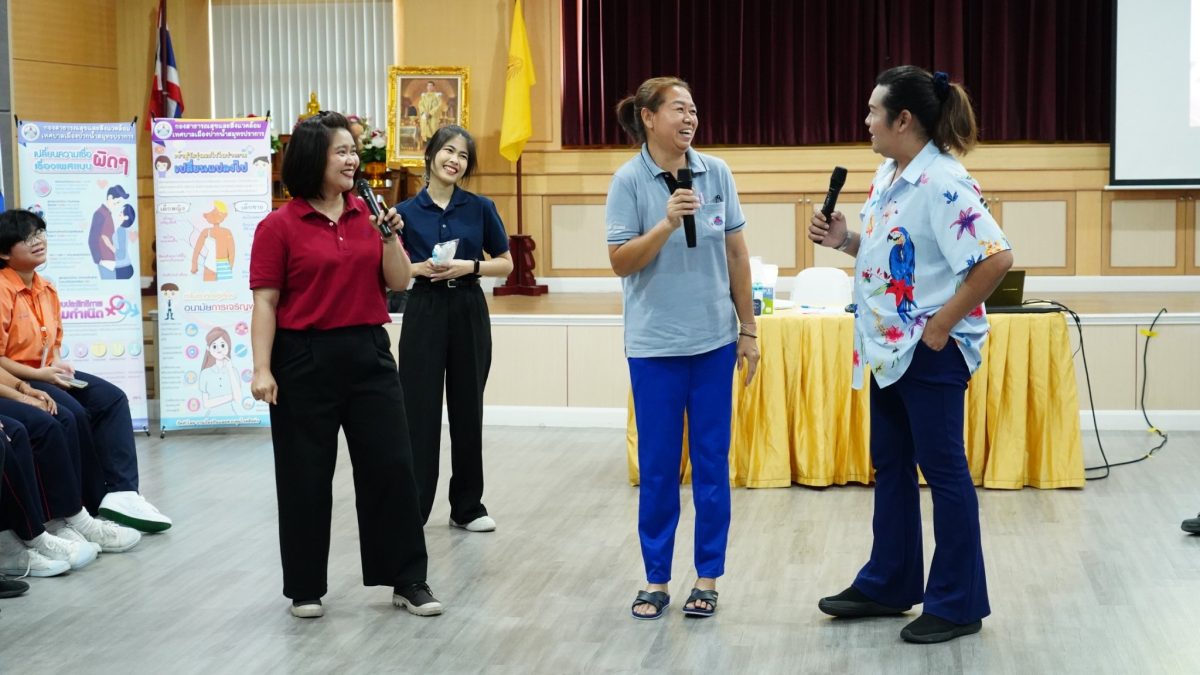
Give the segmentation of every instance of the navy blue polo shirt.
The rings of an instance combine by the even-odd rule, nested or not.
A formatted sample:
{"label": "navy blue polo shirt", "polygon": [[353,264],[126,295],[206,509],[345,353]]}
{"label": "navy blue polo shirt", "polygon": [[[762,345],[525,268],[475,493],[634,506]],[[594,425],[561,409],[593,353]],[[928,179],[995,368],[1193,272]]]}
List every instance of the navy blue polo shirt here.
{"label": "navy blue polo shirt", "polygon": [[509,250],[507,233],[493,200],[456,187],[445,211],[436,204],[424,188],[416,196],[401,203],[397,208],[405,223],[400,235],[411,261],[424,262],[432,256],[433,247],[438,243],[459,239],[454,258],[468,260],[482,260],[484,250],[493,258]]}

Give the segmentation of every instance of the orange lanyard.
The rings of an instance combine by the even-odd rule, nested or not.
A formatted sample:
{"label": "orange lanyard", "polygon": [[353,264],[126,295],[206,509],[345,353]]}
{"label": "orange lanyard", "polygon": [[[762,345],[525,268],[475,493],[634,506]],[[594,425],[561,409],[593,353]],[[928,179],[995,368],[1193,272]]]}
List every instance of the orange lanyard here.
{"label": "orange lanyard", "polygon": [[45,367],[50,345],[48,330],[46,326],[39,296],[35,296],[32,289],[28,289],[31,310],[38,324],[42,337],[43,346],[41,360],[41,367]]}

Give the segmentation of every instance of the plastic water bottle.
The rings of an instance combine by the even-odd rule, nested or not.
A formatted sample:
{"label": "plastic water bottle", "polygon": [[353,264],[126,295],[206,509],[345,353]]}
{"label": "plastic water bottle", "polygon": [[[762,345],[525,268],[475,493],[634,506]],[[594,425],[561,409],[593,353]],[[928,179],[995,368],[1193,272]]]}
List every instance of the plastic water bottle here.
{"label": "plastic water bottle", "polygon": [[752,290],[753,312],[756,317],[763,313],[764,305],[764,287],[762,283],[758,281],[754,281],[752,284]]}

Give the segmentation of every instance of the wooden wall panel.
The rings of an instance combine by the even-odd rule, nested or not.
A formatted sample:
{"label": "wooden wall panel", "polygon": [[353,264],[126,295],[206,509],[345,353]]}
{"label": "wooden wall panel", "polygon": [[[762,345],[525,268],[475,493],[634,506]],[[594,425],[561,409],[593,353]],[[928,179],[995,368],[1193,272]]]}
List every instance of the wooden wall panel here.
{"label": "wooden wall panel", "polygon": [[1103,204],[1102,193],[1096,189],[1091,191],[1076,191],[1075,196],[1074,234],[1075,238],[1075,275],[1100,275],[1102,270],[1102,258]]}
{"label": "wooden wall panel", "polygon": [[624,335],[622,326],[569,326],[568,333],[567,371],[568,401],[569,406],[619,408],[626,405],[630,384],[628,369],[624,351]]}
{"label": "wooden wall panel", "polygon": [[493,360],[485,394],[485,405],[532,406],[568,406],[567,385],[567,326],[493,326]]}
{"label": "wooden wall panel", "polygon": [[1110,199],[1106,229],[1108,251],[1105,261],[1109,270],[1142,273],[1150,270],[1182,272],[1182,229],[1179,214],[1179,201],[1169,196],[1148,196],[1144,198],[1135,197]]}
{"label": "wooden wall panel", "polygon": [[[1150,338],[1148,360],[1148,376],[1146,386],[1145,407],[1150,410],[1200,410],[1200,360],[1197,356],[1197,347],[1200,343],[1200,325],[1160,325],[1155,328],[1156,337]],[[1141,355],[1146,346],[1147,338],[1139,332],[1136,336],[1137,343],[1136,372],[1136,392],[1140,400],[1143,372]],[[1149,328],[1148,324],[1137,328]]]}
{"label": "wooden wall panel", "polygon": [[1200,236],[1196,235],[1200,227],[1200,201],[1195,200],[1195,194],[1190,194],[1189,199],[1189,221],[1186,235],[1188,242],[1185,246],[1190,253],[1187,269],[1189,274],[1200,274]]}
{"label": "wooden wall panel", "polygon": [[118,4],[115,0],[73,0],[69,2],[38,0],[11,0],[8,7],[11,19],[10,43],[14,60],[100,67],[115,69],[117,65],[117,38],[115,29]]}
{"label": "wooden wall panel", "polygon": [[1085,352],[1079,352],[1078,329],[1071,323],[1069,332],[1070,342],[1073,353],[1079,403],[1081,410],[1090,409],[1083,357],[1086,353],[1091,381],[1091,388],[1096,410],[1128,410],[1136,408],[1136,372],[1135,367],[1136,327],[1131,325],[1103,326],[1084,326]]}
{"label": "wooden wall panel", "polygon": [[1005,194],[993,211],[997,213],[1006,235],[1013,246],[1015,267],[1027,270],[1032,274],[1074,274],[1074,192],[1059,193],[1033,193]]}
{"label": "wooden wall panel", "polygon": [[779,265],[781,276],[794,275],[803,264],[803,247],[799,238],[800,228],[800,213],[803,209],[797,196],[780,195],[776,196],[756,196],[742,199],[742,207],[747,223],[744,236],[751,256],[760,256],[764,263]]}
{"label": "wooden wall panel", "polygon": [[551,201],[546,210],[550,226],[550,235],[547,242],[551,248],[549,262],[556,269],[566,269],[611,272],[606,235],[605,208],[604,203],[567,203],[560,199]]}
{"label": "wooden wall panel", "polygon": [[58,64],[49,62],[19,60],[13,59],[13,85],[14,113],[21,119],[58,122],[109,122],[119,120],[116,94],[119,77],[117,69],[102,67]]}

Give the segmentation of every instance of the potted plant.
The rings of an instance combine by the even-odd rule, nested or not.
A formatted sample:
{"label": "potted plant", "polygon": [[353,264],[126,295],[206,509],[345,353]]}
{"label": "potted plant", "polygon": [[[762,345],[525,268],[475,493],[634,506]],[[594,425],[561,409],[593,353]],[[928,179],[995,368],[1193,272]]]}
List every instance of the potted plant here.
{"label": "potted plant", "polygon": [[385,176],[387,172],[386,157],[387,140],[385,131],[371,126],[367,120],[362,118],[363,131],[358,138],[359,153],[363,168],[363,173],[372,187],[383,187],[385,183]]}

